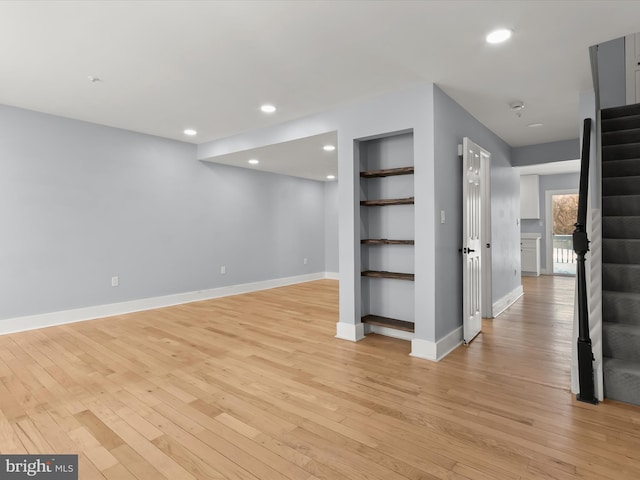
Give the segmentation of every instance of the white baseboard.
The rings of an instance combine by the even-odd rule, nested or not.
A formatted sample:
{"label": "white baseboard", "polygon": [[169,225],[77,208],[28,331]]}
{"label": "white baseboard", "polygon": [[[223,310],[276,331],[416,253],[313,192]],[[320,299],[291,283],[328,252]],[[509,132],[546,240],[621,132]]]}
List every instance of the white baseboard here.
{"label": "white baseboard", "polygon": [[463,333],[462,326],[460,326],[436,342],[429,341],[421,339],[412,339],[412,349],[410,355],[415,357],[437,362],[441,360],[463,343]]}
{"label": "white baseboard", "polygon": [[373,333],[399,339],[404,340],[410,341],[414,339],[415,335],[413,332],[409,332],[381,326],[368,324],[364,324],[364,331],[365,335],[369,333]]}
{"label": "white baseboard", "polygon": [[325,272],[325,277],[323,278],[335,280],[339,280],[339,272]]}
{"label": "white baseboard", "polygon": [[350,324],[342,322],[337,322],[336,327],[336,333],[335,338],[356,342],[364,338],[364,324],[360,323],[354,324]]}
{"label": "white baseboard", "polygon": [[0,334],[6,334],[101,318],[193,302],[247,293],[317,280],[326,278],[325,272],[316,273],[216,288],[198,291],[135,300],[112,304],[94,306],[63,311],[0,320]]}
{"label": "white baseboard", "polygon": [[523,294],[523,289],[522,285],[520,285],[514,289],[506,295],[501,298],[493,303],[493,308],[494,318],[498,316],[519,299]]}

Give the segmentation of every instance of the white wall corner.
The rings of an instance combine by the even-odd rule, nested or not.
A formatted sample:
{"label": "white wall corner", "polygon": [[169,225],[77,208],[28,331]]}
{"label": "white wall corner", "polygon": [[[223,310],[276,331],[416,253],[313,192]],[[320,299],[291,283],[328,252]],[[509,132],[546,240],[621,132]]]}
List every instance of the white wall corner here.
{"label": "white wall corner", "polygon": [[497,317],[513,304],[524,294],[522,285],[519,286],[495,302],[494,301],[493,306],[494,318]]}
{"label": "white wall corner", "polygon": [[339,272],[325,272],[325,279],[338,280],[339,280]]}
{"label": "white wall corner", "polygon": [[361,323],[354,324],[350,324],[342,322],[337,322],[336,327],[336,333],[335,338],[352,341],[355,342],[363,339],[365,335],[364,334],[364,325]]}
{"label": "white wall corner", "polygon": [[436,342],[420,339],[414,338],[411,342],[411,351],[410,355],[414,357],[420,358],[433,361],[437,361],[437,349]]}
{"label": "white wall corner", "polygon": [[462,326],[460,326],[436,342],[429,341],[421,339],[412,339],[412,349],[410,355],[415,357],[437,362],[441,360],[463,343],[463,333]]}

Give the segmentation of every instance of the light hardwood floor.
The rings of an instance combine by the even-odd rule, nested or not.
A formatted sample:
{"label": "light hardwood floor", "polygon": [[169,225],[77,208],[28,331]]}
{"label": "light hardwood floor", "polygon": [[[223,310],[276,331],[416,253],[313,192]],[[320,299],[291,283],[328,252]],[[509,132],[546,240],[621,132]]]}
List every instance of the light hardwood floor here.
{"label": "light hardwood floor", "polygon": [[81,479],[259,479],[263,480],[360,479],[399,480],[412,479],[640,479],[640,408],[609,401],[597,406],[577,403],[569,392],[570,327],[573,304],[573,279],[558,277],[524,278],[526,296],[497,319],[483,321],[484,332],[468,347],[461,347],[437,364],[408,356],[409,342],[373,335],[356,344],[334,338],[337,315],[337,282],[329,280],[0,337],[0,453],[79,453]]}

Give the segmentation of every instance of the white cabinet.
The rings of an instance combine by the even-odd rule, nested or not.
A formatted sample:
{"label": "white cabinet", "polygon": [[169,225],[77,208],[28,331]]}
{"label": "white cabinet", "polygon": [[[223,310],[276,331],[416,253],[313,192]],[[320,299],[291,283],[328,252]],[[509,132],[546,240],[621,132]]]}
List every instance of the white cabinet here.
{"label": "white cabinet", "polygon": [[521,274],[527,276],[540,276],[540,236],[536,234],[522,234],[521,239]]}
{"label": "white cabinet", "polygon": [[524,175],[520,177],[520,219],[540,219],[539,184],[539,175]]}

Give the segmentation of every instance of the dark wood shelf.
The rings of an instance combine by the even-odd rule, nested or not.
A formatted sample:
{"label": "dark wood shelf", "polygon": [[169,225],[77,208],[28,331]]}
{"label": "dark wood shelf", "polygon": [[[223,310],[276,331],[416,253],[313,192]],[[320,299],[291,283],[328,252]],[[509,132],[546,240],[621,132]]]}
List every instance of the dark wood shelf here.
{"label": "dark wood shelf", "polygon": [[367,200],[360,201],[361,206],[378,206],[401,205],[409,205],[414,204],[414,197],[408,197],[410,198],[394,199]]}
{"label": "dark wood shelf", "polygon": [[414,169],[413,165],[408,167],[403,167],[387,169],[366,171],[360,172],[360,176],[364,178],[378,178],[383,177],[405,175],[414,174]]}
{"label": "dark wood shelf", "polygon": [[386,278],[403,280],[414,281],[415,274],[394,272],[382,271],[378,271],[368,270],[361,272],[361,275],[366,277],[381,278]]}
{"label": "dark wood shelf", "polygon": [[360,244],[371,245],[414,245],[414,240],[405,240],[383,239],[362,239]]}
{"label": "dark wood shelf", "polygon": [[414,332],[415,330],[413,321],[411,322],[385,317],[374,315],[367,315],[361,318],[361,322],[367,324],[390,328],[403,331],[410,332]]}

